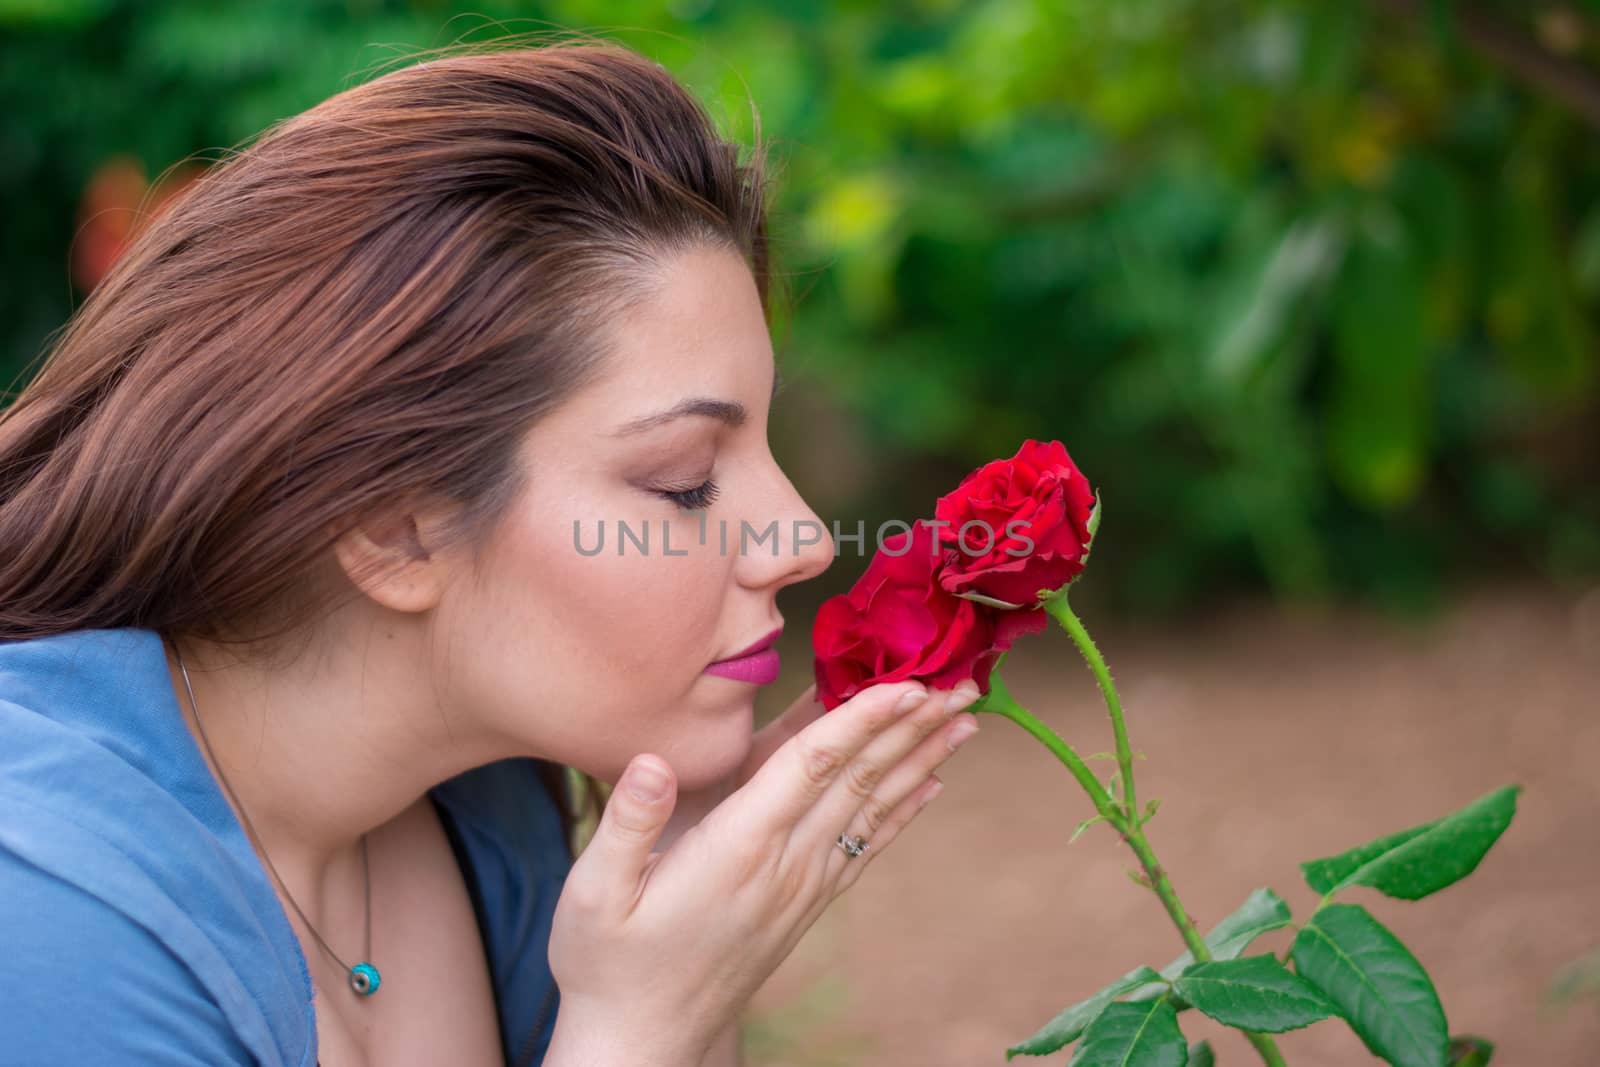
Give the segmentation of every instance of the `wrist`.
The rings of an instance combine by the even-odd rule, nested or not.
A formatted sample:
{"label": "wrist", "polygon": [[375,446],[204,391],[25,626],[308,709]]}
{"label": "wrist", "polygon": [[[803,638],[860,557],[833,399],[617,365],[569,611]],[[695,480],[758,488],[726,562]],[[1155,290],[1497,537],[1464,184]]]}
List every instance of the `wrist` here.
{"label": "wrist", "polygon": [[705,1035],[662,1027],[640,1027],[637,1018],[621,1008],[606,1011],[581,1009],[564,1001],[558,1011],[551,1043],[542,1063],[549,1067],[631,1067],[646,1060],[661,1067],[703,1067],[708,1053],[720,1033]]}
{"label": "wrist", "polygon": [[742,1036],[739,1021],[735,1019],[719,1032],[710,1044],[701,1062],[701,1067],[743,1067]]}

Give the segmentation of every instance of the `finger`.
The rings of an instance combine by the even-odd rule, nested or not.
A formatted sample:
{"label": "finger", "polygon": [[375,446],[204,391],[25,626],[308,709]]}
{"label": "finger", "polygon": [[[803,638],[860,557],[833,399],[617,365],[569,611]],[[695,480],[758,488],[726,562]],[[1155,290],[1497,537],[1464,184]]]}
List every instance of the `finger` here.
{"label": "finger", "polygon": [[827,792],[814,804],[795,831],[795,842],[802,848],[810,848],[836,841],[838,835],[885,782],[890,773],[926,738],[945,724],[961,709],[977,699],[979,688],[967,679],[952,690],[935,690],[924,704],[885,730],[853,756]]}
{"label": "finger", "polygon": [[935,775],[893,809],[869,843],[869,848],[859,856],[851,857],[836,845],[834,847],[842,863],[835,882],[833,894],[835,898],[854,884],[868,865],[883,853],[899,834],[942,790],[944,783]]}
{"label": "finger", "polygon": [[[846,833],[869,842],[876,842],[893,812],[907,799],[923,788],[936,769],[953,756],[959,747],[976,734],[979,726],[976,716],[962,711],[945,726],[924,739],[889,772],[880,786],[861,805],[849,822],[842,827]],[[848,857],[843,850],[837,850],[837,856],[830,857],[839,867]],[[840,826],[828,827],[836,844]]]}
{"label": "finger", "polygon": [[909,711],[925,702],[928,690],[918,681],[872,685],[805,728],[784,744],[761,766],[745,788],[760,799],[752,801],[751,817],[756,824],[749,832],[776,832],[786,836],[824,794],[862,748]]}
{"label": "finger", "polygon": [[813,683],[796,698],[787,710],[754,734],[748,766],[757,767],[763,763],[784,744],[826,712],[815,696],[817,684]]}
{"label": "finger", "polygon": [[575,898],[609,914],[626,914],[635,903],[651,851],[668,823],[676,804],[677,782],[670,766],[658,756],[641,754],[631,761],[611,794],[593,836],[570,869],[565,883]]}

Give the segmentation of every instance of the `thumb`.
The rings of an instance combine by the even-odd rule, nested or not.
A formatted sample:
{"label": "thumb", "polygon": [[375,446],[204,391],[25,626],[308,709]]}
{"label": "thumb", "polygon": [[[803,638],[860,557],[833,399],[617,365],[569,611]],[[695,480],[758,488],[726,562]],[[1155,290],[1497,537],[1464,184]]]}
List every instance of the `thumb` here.
{"label": "thumb", "polygon": [[641,754],[631,761],[607,800],[599,823],[575,865],[582,865],[593,876],[631,901],[652,850],[668,822],[676,803],[677,784],[671,767],[657,755]]}

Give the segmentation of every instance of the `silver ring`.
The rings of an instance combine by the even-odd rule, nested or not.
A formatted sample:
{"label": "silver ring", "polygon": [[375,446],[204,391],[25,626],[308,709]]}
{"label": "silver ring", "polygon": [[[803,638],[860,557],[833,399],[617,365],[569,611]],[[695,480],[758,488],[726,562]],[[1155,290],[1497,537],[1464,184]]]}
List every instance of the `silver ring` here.
{"label": "silver ring", "polygon": [[856,836],[841,833],[835,843],[852,858],[860,856],[869,846],[865,840]]}

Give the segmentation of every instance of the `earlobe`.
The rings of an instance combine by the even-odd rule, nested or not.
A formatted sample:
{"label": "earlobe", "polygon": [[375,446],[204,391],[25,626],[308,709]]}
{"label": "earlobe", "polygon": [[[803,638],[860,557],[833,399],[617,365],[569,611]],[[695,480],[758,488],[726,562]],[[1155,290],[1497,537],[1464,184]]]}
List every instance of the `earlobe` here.
{"label": "earlobe", "polygon": [[412,613],[428,610],[436,605],[444,593],[446,558],[432,542],[431,531],[437,528],[429,519],[410,510],[401,510],[359,522],[335,541],[334,554],[346,577],[370,599],[391,610]]}

